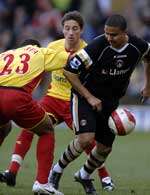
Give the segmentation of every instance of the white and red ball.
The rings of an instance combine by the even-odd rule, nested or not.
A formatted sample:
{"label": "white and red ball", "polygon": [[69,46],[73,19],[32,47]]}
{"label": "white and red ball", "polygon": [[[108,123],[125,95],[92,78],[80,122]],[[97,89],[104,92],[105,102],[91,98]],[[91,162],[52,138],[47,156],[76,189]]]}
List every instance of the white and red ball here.
{"label": "white and red ball", "polygon": [[112,112],[110,118],[109,116],[108,124],[110,128],[115,135],[118,135],[123,136],[131,133],[134,129],[136,124],[136,120],[132,112],[125,108],[117,108],[116,110]]}

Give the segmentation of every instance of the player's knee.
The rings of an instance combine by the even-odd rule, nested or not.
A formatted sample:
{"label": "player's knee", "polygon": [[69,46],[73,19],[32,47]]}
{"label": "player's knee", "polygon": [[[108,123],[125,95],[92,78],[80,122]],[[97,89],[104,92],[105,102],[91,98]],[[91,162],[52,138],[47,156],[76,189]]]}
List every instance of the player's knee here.
{"label": "player's knee", "polygon": [[41,121],[38,125],[31,129],[29,129],[35,133],[40,136],[51,131],[53,131],[53,124],[51,119],[47,114],[45,118],[44,119],[44,120]]}
{"label": "player's knee", "polygon": [[10,132],[12,128],[11,129],[12,125],[11,127],[11,122],[10,122],[5,125],[1,127],[0,128],[0,136],[1,138],[5,138]]}
{"label": "player's knee", "polygon": [[80,145],[80,146],[82,149],[86,149],[88,146],[92,144],[94,137],[94,133],[84,133],[79,135],[78,136],[78,141]]}

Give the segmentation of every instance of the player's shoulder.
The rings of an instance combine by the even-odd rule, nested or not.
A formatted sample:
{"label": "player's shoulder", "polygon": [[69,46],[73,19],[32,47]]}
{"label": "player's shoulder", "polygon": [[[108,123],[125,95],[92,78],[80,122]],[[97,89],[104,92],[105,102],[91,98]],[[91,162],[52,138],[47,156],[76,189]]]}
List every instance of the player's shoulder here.
{"label": "player's shoulder", "polygon": [[147,45],[147,42],[143,39],[134,34],[128,34],[129,39],[129,43],[131,43],[135,45],[137,44],[146,43]]}
{"label": "player's shoulder", "polygon": [[139,50],[143,52],[144,52],[148,49],[149,45],[148,42],[147,42],[143,39],[133,34],[134,35],[128,34],[129,40],[129,44],[131,44]]}
{"label": "player's shoulder", "polygon": [[40,52],[41,48],[35,45],[25,45],[27,46],[17,48],[16,50],[15,48],[15,53],[23,53],[21,52],[25,53],[23,52],[27,53],[26,52],[30,54],[35,54]]}
{"label": "player's shoulder", "polygon": [[100,47],[101,48],[105,47],[104,48],[108,46],[109,45],[107,40],[104,34],[100,35],[94,38],[91,42],[91,43],[88,44],[94,45],[99,48]]}
{"label": "player's shoulder", "polygon": [[27,54],[31,55],[31,56],[35,54],[40,53],[41,48],[40,48],[36,46],[31,45],[27,45],[27,46],[20,47],[13,49],[8,50],[2,53],[2,55],[7,54],[11,54],[15,56],[15,57],[19,56],[23,54]]}
{"label": "player's shoulder", "polygon": [[87,47],[85,47],[86,52],[90,53],[89,52],[94,54],[95,56],[95,54],[99,55],[105,48],[109,47],[108,41],[106,39],[105,35],[103,34],[101,35],[100,35],[95,38],[90,42],[88,43]]}
{"label": "player's shoulder", "polygon": [[65,40],[66,39],[58,39],[60,40],[53,41],[49,43],[47,47],[49,48],[53,48],[57,49],[64,48]]}
{"label": "player's shoulder", "polygon": [[87,44],[85,40],[81,39],[80,40],[80,48],[82,48],[86,46]]}
{"label": "player's shoulder", "polygon": [[40,50],[40,54],[45,56],[48,55],[57,53],[56,49],[52,48],[45,47],[41,47]]}
{"label": "player's shoulder", "polygon": [[100,35],[96,37],[95,37],[93,41],[97,42],[106,43],[108,44],[108,42],[105,36],[105,34],[102,34]]}
{"label": "player's shoulder", "polygon": [[48,48],[50,47],[43,48],[45,47],[39,49],[41,49],[41,56],[42,54],[44,58],[49,58],[51,56],[52,57],[57,56],[57,61],[59,57],[60,62],[61,61],[65,60],[65,62],[68,58],[68,54],[69,56],[68,52],[64,51],[66,50],[59,49],[56,47],[52,47]]}

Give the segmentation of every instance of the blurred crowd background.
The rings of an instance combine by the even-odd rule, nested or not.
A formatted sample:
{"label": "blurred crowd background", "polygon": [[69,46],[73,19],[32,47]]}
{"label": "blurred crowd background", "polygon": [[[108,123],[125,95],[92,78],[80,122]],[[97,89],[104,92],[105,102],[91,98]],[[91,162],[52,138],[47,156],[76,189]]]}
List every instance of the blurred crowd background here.
{"label": "blurred crowd background", "polygon": [[[60,22],[62,17],[66,12],[76,10],[80,11],[84,19],[86,24],[84,29],[83,38],[89,43],[93,38],[102,33],[105,21],[108,16],[114,13],[119,13],[125,16],[128,22],[128,31],[136,34],[137,35],[150,42],[150,0],[83,0],[0,0],[0,52],[13,48],[17,47],[19,43],[23,40],[27,38],[33,38],[38,39],[43,46],[47,46],[48,43],[54,40],[58,39],[62,37],[62,30]],[[144,81],[143,74],[143,68],[140,64],[132,76],[130,85],[127,94],[125,98],[123,98],[122,103],[129,104],[135,104],[139,103],[139,99],[140,91],[143,85]],[[42,90],[45,85],[44,81],[41,87]],[[40,93],[39,87],[39,93],[36,93],[37,99]]]}

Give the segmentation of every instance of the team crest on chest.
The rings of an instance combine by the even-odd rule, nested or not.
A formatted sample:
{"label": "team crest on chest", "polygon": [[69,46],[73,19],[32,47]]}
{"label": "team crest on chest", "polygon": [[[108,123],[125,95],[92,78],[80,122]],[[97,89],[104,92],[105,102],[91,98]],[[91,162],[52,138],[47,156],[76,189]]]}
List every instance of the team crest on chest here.
{"label": "team crest on chest", "polygon": [[120,59],[117,59],[115,62],[116,67],[118,68],[122,68],[124,64],[124,61]]}

